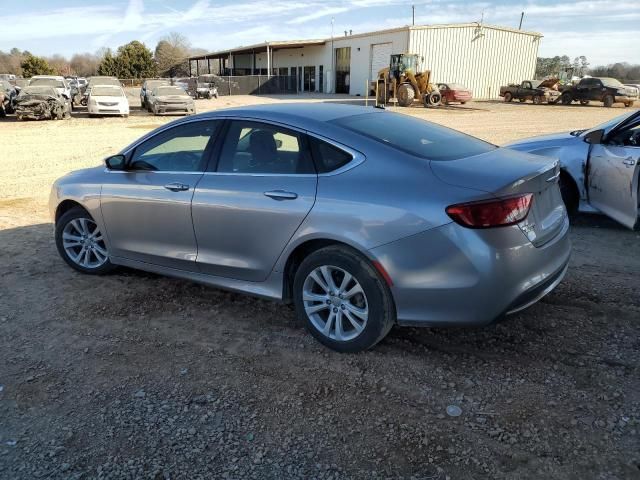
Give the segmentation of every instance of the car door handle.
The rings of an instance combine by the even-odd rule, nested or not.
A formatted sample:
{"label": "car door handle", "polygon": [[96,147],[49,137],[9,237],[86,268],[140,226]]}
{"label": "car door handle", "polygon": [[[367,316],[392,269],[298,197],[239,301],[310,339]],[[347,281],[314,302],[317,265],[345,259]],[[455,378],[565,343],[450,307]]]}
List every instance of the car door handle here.
{"label": "car door handle", "polygon": [[178,182],[175,182],[164,185],[164,188],[176,192],[181,191],[185,191],[189,190],[189,185],[180,183]]}
{"label": "car door handle", "polygon": [[272,191],[263,192],[265,196],[272,198],[276,200],[292,200],[297,199],[298,195],[296,193],[280,190],[276,190]]}
{"label": "car door handle", "polygon": [[637,162],[633,159],[625,159],[624,161],[623,159],[623,164],[630,166],[634,166],[636,163]]}

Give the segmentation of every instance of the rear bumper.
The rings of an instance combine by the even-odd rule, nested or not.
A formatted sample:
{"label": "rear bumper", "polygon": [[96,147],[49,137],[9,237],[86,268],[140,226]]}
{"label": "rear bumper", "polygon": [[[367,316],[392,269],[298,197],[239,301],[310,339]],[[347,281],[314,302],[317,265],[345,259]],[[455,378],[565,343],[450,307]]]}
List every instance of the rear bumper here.
{"label": "rear bumper", "polygon": [[371,250],[371,254],[383,265],[393,282],[392,290],[399,324],[417,326],[472,326],[488,324],[506,313],[514,313],[532,305],[555,288],[565,274],[571,251],[568,218],[565,217],[562,229],[555,238],[540,247],[535,247],[517,226],[483,230],[468,229],[452,223]]}

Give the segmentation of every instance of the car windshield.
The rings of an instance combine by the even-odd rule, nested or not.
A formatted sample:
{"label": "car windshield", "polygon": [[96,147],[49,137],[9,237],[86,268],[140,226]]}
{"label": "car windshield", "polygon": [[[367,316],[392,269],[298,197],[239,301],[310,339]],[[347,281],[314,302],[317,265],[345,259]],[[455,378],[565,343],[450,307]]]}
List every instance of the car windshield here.
{"label": "car windshield", "polygon": [[621,123],[632,116],[636,116],[640,115],[640,111],[636,111],[631,113],[627,113],[617,116],[590,129],[579,131],[579,133],[583,133],[589,131],[603,130],[607,131],[616,125]]}
{"label": "car windshield", "polygon": [[28,86],[21,90],[20,96],[29,95],[49,95],[56,96],[56,91],[52,87],[48,86]]}
{"label": "car windshield", "polygon": [[91,96],[124,96],[124,93],[121,87],[113,86],[106,86],[101,85],[92,87],[91,92]]}
{"label": "car windshield", "polygon": [[185,94],[184,90],[178,87],[172,86],[167,86],[165,87],[160,87],[156,89],[156,95],[160,96],[165,95],[183,95]]}
{"label": "car windshield", "polygon": [[476,138],[448,128],[401,114],[387,113],[372,113],[350,116],[337,119],[334,123],[348,129],[416,156],[431,160],[443,161],[481,154],[496,149],[496,146]]}
{"label": "car windshield", "polygon": [[600,79],[603,84],[604,85],[608,87],[615,87],[613,88],[623,87],[623,84],[616,79],[612,78],[604,77],[605,78],[600,78]]}
{"label": "car windshield", "polygon": [[54,79],[38,78],[34,79],[32,79],[30,83],[31,86],[49,86],[57,88],[64,88],[64,84],[62,81]]}

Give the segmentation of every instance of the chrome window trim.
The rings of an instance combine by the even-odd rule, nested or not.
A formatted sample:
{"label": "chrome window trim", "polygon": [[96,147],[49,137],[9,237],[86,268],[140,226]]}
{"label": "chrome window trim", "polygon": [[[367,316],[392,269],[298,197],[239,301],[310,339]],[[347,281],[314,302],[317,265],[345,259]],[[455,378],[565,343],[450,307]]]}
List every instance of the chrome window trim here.
{"label": "chrome window trim", "polygon": [[105,173],[114,174],[136,174],[140,173],[151,174],[174,174],[197,175],[202,175],[205,171],[171,171],[137,170],[110,170],[105,166],[104,171]]}

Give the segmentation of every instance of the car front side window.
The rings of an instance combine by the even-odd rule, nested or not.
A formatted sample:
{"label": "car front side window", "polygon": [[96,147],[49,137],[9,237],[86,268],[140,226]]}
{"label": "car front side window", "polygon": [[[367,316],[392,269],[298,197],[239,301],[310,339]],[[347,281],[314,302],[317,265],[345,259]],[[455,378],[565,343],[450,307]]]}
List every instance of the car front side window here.
{"label": "car front side window", "polygon": [[305,146],[303,136],[297,132],[281,127],[261,122],[247,121],[231,121],[222,147],[217,172],[226,173],[253,174],[308,174],[315,173],[312,160]]}
{"label": "car front side window", "polygon": [[207,149],[213,141],[217,127],[217,121],[197,121],[176,126],[149,139],[136,148],[129,162],[129,170],[184,172],[200,172],[205,170],[207,158]]}

